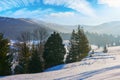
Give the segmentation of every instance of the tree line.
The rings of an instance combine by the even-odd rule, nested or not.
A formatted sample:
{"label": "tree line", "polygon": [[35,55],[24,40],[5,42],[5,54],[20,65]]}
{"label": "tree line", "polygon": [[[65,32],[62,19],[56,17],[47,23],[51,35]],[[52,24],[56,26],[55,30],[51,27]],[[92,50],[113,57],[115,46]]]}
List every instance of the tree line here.
{"label": "tree line", "polygon": [[[30,32],[24,32],[18,37],[16,42],[12,45],[11,45],[9,40],[5,38],[3,34],[0,34],[0,76],[3,76],[13,74],[17,74],[34,73],[42,72],[46,69],[57,65],[70,63],[80,61],[87,56],[89,51],[90,51],[90,48],[88,40],[84,32],[83,27],[82,29],[79,25],[78,28],[79,29],[73,30],[70,41],[69,46],[69,53],[66,53],[65,48],[65,44],[64,46],[63,41],[59,33],[58,32],[54,32],[49,35],[48,31],[44,28],[39,28]],[[65,57],[63,57],[67,54],[66,60]],[[63,60],[65,59],[65,61]]]}
{"label": "tree line", "polygon": [[[87,32],[89,31],[85,32],[86,37],[87,36],[89,43],[95,45],[103,47],[107,45],[108,46],[120,46],[120,36],[119,35],[117,36],[110,34],[112,35],[105,34],[101,34],[94,32]],[[71,36],[71,34],[69,33],[60,33],[61,37],[65,40],[69,40]]]}

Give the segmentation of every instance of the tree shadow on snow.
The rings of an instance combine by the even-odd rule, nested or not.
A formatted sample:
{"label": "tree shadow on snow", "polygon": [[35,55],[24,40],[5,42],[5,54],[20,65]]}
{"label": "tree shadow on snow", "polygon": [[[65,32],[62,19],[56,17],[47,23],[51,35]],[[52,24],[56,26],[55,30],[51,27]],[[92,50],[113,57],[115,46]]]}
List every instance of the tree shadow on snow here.
{"label": "tree shadow on snow", "polygon": [[116,69],[120,69],[120,65],[115,66],[111,67],[110,67],[97,70],[86,72],[81,73],[76,75],[72,75],[70,76],[64,77],[57,79],[54,80],[64,80],[68,79],[73,80],[84,80],[93,76],[97,74],[101,74],[101,73],[105,72]]}
{"label": "tree shadow on snow", "polygon": [[55,71],[55,70],[59,70],[63,69],[64,65],[65,64],[63,64],[50,68],[47,69],[43,72]]}

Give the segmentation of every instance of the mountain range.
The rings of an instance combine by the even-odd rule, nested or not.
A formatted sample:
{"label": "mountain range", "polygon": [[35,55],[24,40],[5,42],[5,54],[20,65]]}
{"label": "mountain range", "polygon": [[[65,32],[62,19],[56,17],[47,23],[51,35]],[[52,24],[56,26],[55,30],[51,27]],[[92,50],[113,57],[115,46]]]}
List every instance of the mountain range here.
{"label": "mountain range", "polygon": [[[4,33],[8,38],[14,38],[14,37],[19,35],[22,32],[27,31],[31,31],[40,27],[43,27],[50,31],[56,31],[64,33],[71,33],[73,29],[75,29],[79,26],[75,25],[62,25],[54,23],[51,23],[35,19],[23,18],[12,18],[4,17],[0,17],[0,32]],[[92,32],[96,32],[102,34],[104,33],[107,34],[119,35],[120,33],[119,34],[120,28],[120,21],[111,21],[113,22],[109,22],[94,26],[85,25],[81,25],[84,29],[86,31]]]}

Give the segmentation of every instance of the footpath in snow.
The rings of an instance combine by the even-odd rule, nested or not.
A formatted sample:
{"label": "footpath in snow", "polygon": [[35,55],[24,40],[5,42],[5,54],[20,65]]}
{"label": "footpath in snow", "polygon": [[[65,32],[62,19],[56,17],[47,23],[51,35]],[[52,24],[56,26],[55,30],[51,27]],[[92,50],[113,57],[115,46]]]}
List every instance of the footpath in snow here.
{"label": "footpath in snow", "polygon": [[120,80],[120,75],[119,77],[120,73],[120,46],[116,46],[118,47],[109,47],[108,49],[108,53],[102,53],[100,49],[96,49],[95,54],[94,53],[93,57],[88,57],[84,59],[80,62],[77,62],[69,64],[65,64],[54,67],[47,70],[46,71],[46,72],[34,74],[27,74],[17,75],[1,77],[0,80]]}

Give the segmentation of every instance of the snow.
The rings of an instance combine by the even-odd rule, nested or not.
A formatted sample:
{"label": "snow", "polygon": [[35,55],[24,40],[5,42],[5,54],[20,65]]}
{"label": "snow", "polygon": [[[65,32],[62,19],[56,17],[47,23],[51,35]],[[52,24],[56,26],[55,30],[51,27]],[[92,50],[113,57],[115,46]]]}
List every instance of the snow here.
{"label": "snow", "polygon": [[120,46],[116,46],[112,47],[109,47],[108,49],[108,53],[102,53],[102,48],[96,48],[93,57],[87,57],[82,60],[83,61],[68,64],[64,64],[53,67],[48,69],[44,72],[42,73],[30,74],[26,74],[16,75],[10,76],[0,77],[0,80],[120,80],[120,75],[119,77],[120,73]]}

